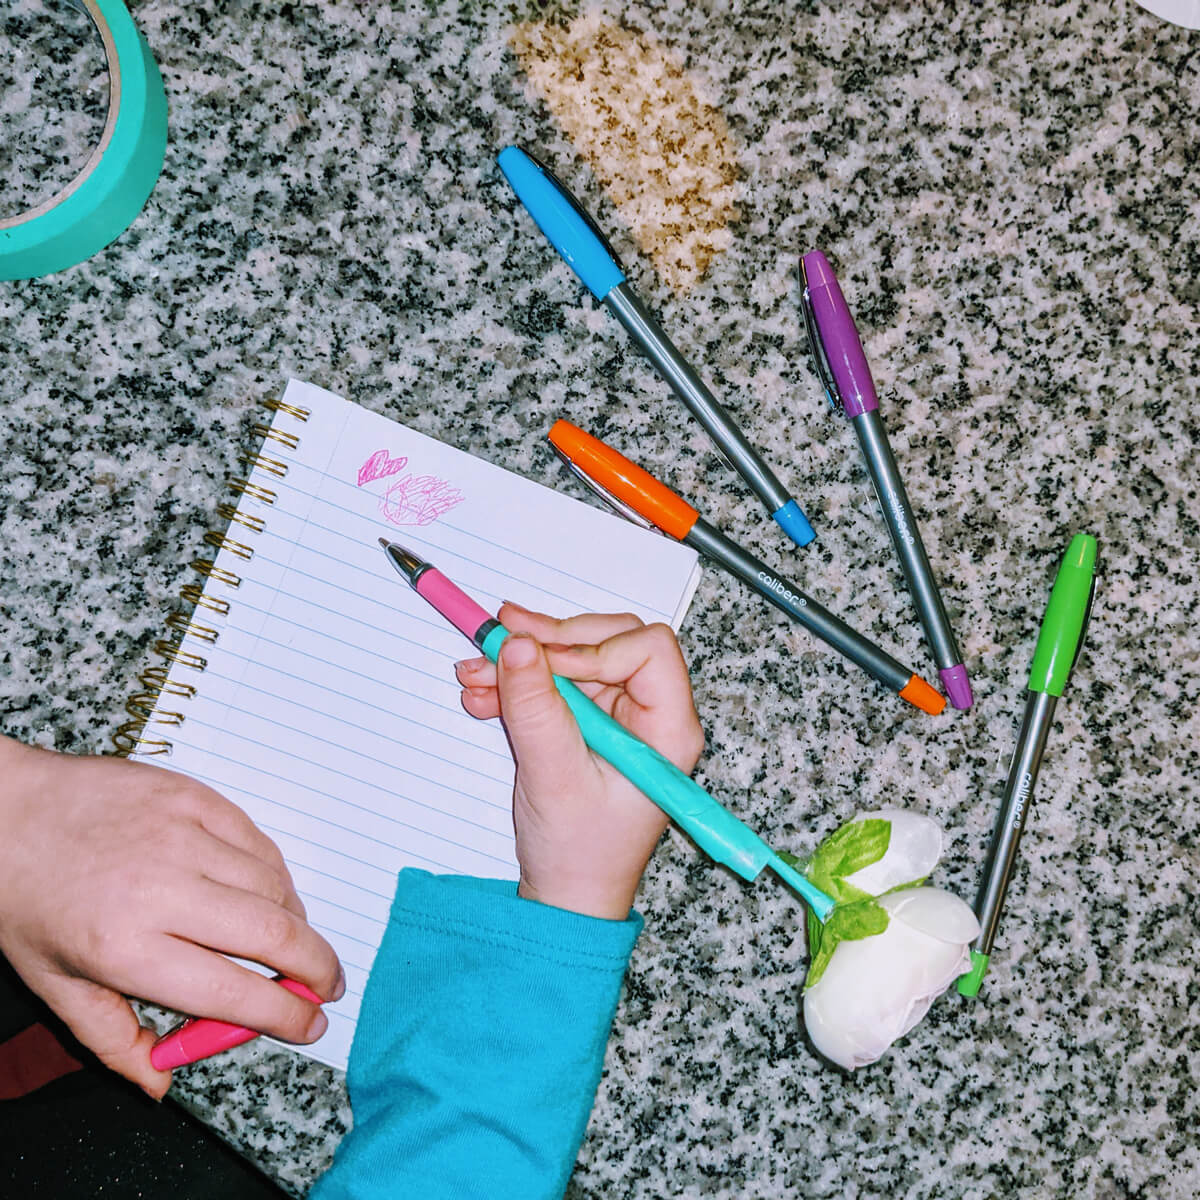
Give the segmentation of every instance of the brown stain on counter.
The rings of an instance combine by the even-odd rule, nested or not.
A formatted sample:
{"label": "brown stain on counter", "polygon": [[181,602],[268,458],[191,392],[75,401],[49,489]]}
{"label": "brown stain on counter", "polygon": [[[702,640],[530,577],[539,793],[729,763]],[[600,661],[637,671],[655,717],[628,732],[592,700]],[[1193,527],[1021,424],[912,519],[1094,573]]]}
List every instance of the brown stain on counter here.
{"label": "brown stain on counter", "polygon": [[662,280],[679,293],[697,284],[713,260],[732,243],[730,223],[737,218],[738,176],[736,149],[723,115],[704,96],[701,81],[686,69],[681,59],[650,33],[634,33],[595,13],[585,13],[565,26],[536,22],[519,24],[511,31],[510,42],[534,91],[593,170]]}

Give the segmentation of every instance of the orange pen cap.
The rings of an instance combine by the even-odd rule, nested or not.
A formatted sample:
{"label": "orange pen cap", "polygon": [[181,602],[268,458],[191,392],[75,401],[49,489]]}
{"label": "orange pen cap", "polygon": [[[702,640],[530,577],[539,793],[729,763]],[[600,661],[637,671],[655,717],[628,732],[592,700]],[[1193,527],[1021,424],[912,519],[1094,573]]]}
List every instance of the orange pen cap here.
{"label": "orange pen cap", "polygon": [[914,673],[907,684],[898,694],[902,698],[930,715],[938,715],[945,709],[946,699],[926,681]]}
{"label": "orange pen cap", "polygon": [[559,419],[548,433],[549,440],[569,464],[581,474],[585,480],[632,510],[659,529],[678,540],[683,540],[699,518],[698,511],[647,472],[601,441],[569,422]]}

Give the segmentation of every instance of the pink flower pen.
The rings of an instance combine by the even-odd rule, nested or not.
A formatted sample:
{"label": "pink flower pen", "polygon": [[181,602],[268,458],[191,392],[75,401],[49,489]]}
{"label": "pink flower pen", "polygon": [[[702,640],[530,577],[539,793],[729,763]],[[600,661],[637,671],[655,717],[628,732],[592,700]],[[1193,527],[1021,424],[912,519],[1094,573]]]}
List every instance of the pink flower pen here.
{"label": "pink flower pen", "polygon": [[[161,1038],[151,1049],[151,1065],[157,1070],[164,1071],[199,1061],[252,1040],[261,1034],[241,1025],[205,1018],[188,1020]],[[283,988],[317,1005],[324,1003],[320,997],[304,984],[284,977],[277,977],[275,981]]]}

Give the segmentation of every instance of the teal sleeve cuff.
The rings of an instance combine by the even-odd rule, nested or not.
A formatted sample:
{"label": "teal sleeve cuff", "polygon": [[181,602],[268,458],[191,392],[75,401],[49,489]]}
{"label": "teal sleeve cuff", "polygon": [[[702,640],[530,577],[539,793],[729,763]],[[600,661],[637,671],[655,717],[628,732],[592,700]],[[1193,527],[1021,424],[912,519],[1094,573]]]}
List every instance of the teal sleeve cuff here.
{"label": "teal sleeve cuff", "polygon": [[458,1200],[485,1195],[494,1200],[560,1200],[585,1131],[627,962],[643,922],[635,912],[626,921],[605,921],[518,898],[514,882],[401,871],[388,926],[367,985],[347,1074],[355,1127],[340,1146],[333,1166],[310,1193],[314,1200],[368,1200],[408,1193],[429,1200]]}
{"label": "teal sleeve cuff", "polygon": [[622,974],[644,923],[642,917],[633,910],[625,921],[603,920],[518,897],[516,882],[459,875],[435,875],[413,867],[401,871],[391,911],[390,923],[414,921],[424,927],[439,926],[502,943],[527,947],[529,952],[555,956],[565,967],[603,969],[618,968]]}

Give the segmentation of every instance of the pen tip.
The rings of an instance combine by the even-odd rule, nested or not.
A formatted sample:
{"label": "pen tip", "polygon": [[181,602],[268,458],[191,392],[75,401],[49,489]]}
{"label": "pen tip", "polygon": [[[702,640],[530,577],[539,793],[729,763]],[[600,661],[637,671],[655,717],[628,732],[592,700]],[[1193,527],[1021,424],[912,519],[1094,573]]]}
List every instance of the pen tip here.
{"label": "pen tip", "polygon": [[390,543],[387,538],[380,537],[378,540],[380,545],[386,550],[389,547]]}

